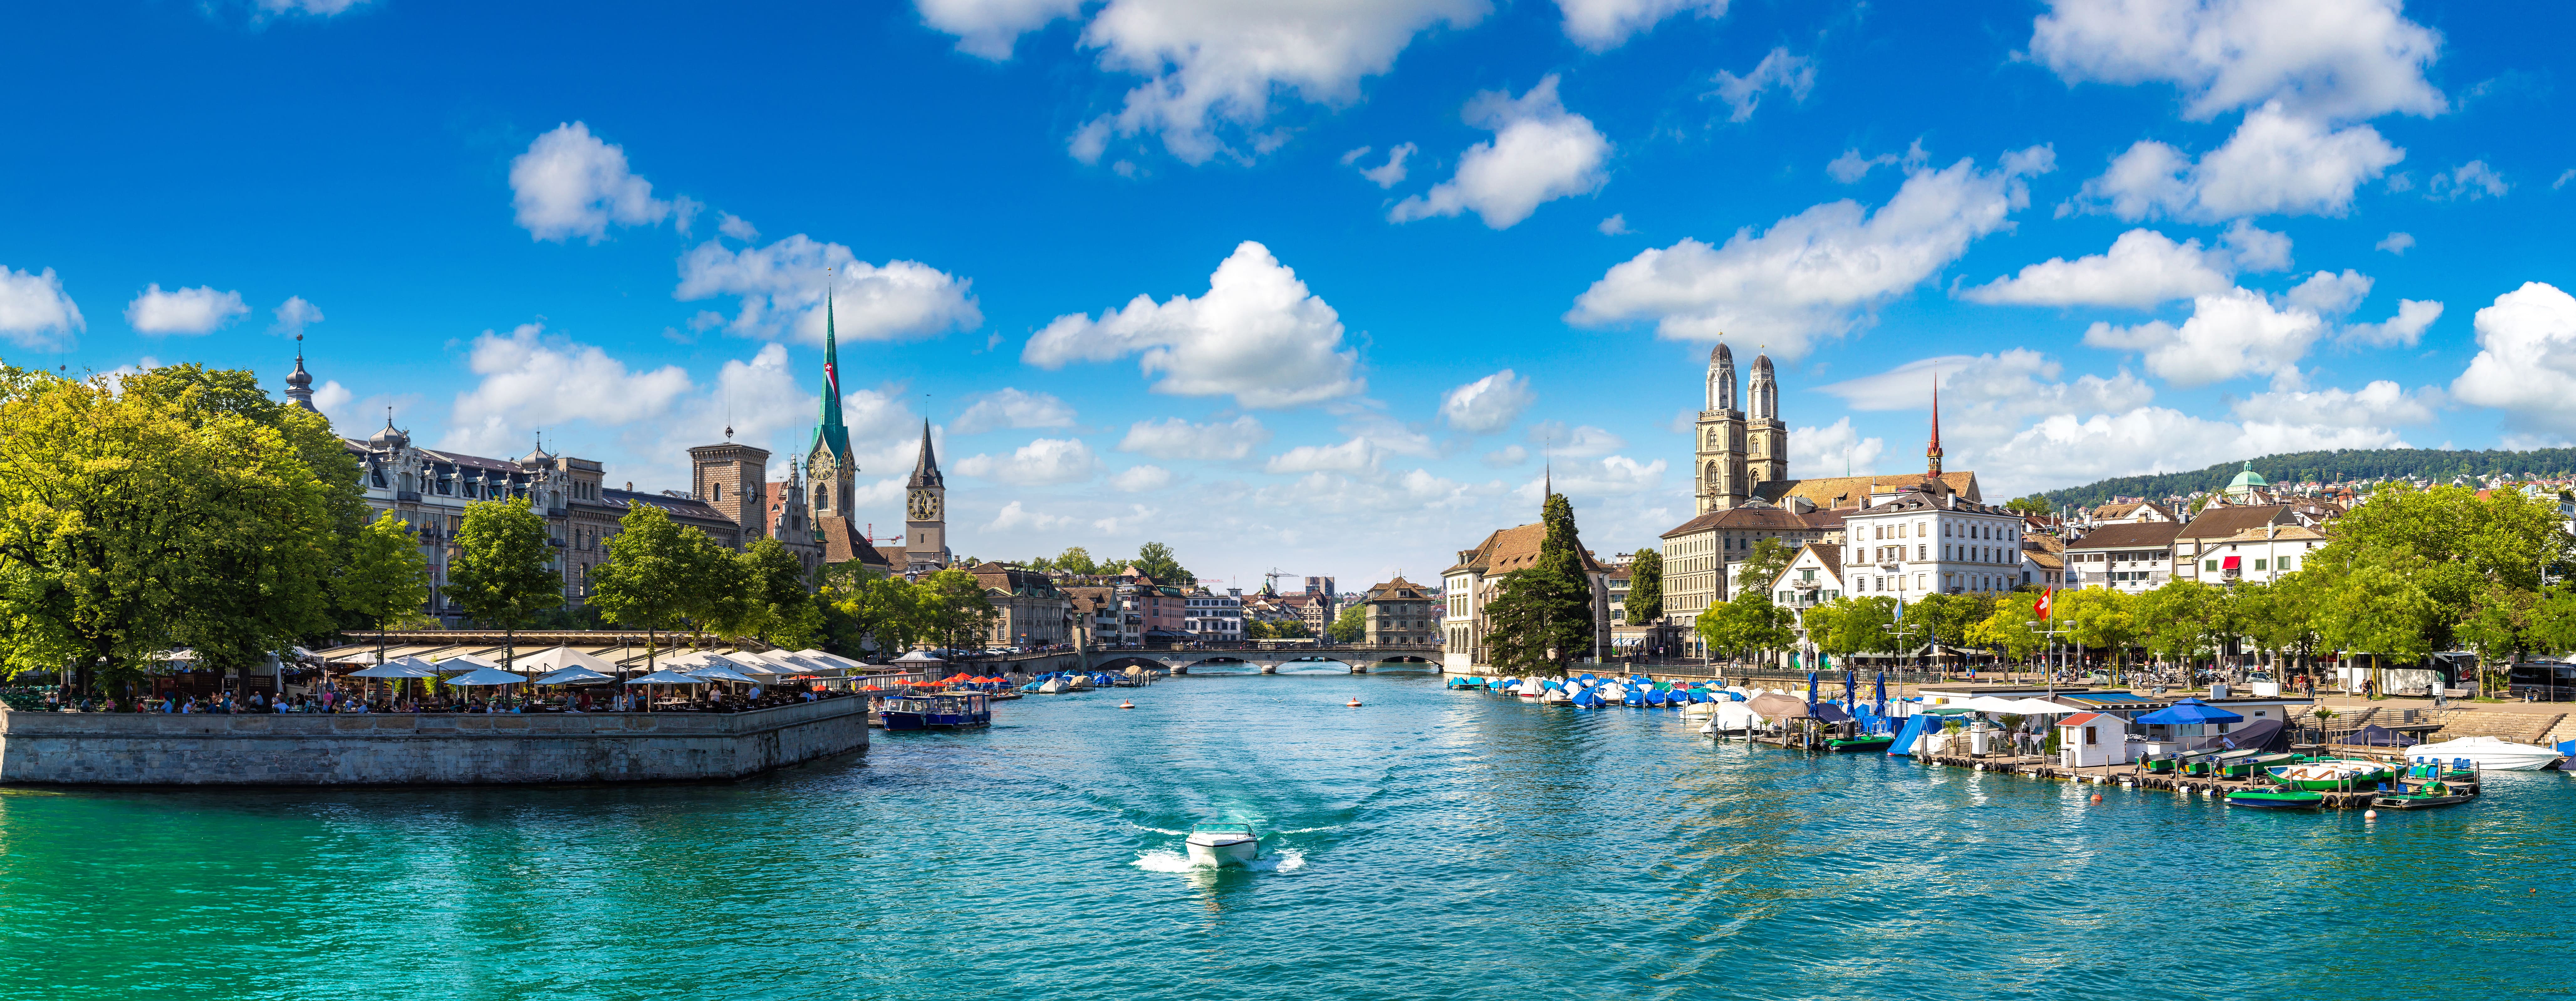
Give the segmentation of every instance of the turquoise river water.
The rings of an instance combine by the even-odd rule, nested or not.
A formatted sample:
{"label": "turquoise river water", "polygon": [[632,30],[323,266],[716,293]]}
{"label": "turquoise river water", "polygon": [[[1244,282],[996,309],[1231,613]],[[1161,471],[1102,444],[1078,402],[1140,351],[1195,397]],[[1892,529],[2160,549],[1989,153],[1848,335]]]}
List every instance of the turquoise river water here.
{"label": "turquoise river water", "polygon": [[[2576,992],[2569,912],[2576,781],[2555,772],[2501,776],[2483,802],[2418,815],[2267,814],[2164,793],[2117,791],[1936,768],[1878,755],[1813,757],[1697,737],[1669,711],[1561,709],[1442,689],[1436,676],[1182,677],[1147,689],[1007,701],[984,733],[881,735],[870,753],[730,785],[599,789],[153,792],[0,790],[0,998],[1759,998],[2566,997]],[[1180,831],[1225,814],[1276,830],[1259,869],[1210,872],[1182,865]]]}

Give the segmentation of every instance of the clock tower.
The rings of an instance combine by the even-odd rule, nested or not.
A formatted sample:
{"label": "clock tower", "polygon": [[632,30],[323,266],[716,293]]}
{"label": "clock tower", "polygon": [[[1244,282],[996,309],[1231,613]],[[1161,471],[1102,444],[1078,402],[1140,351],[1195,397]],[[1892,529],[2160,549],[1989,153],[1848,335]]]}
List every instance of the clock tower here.
{"label": "clock tower", "polygon": [[908,573],[925,573],[947,568],[951,561],[945,534],[944,481],[937,465],[929,422],[925,420],[916,467],[906,483],[906,531],[904,552],[908,566],[903,569]]}

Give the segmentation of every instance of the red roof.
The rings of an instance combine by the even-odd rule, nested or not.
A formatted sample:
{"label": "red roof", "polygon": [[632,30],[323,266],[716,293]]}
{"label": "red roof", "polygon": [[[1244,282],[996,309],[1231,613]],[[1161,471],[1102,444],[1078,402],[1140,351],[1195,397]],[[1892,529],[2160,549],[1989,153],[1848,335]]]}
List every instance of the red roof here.
{"label": "red roof", "polygon": [[2096,712],[2089,712],[2069,716],[2056,725],[2063,727],[2079,727],[2104,722],[2124,726],[2126,721],[2118,717]]}

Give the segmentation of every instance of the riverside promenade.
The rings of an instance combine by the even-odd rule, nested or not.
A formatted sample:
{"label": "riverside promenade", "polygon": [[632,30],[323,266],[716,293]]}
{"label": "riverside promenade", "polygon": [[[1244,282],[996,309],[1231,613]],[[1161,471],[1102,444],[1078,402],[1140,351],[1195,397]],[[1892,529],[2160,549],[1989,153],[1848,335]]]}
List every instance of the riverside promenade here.
{"label": "riverside promenade", "polygon": [[365,786],[579,784],[732,780],[823,758],[867,750],[867,698],[850,696],[741,712],[482,714],[201,714],[0,712],[0,785],[206,786],[211,785]]}

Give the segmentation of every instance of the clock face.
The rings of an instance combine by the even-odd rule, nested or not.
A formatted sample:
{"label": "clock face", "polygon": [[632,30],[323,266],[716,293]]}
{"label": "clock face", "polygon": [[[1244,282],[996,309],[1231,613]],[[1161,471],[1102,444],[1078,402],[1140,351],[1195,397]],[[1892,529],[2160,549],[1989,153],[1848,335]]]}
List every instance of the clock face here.
{"label": "clock face", "polygon": [[917,520],[926,520],[936,517],[938,506],[937,498],[926,490],[912,493],[909,513]]}

